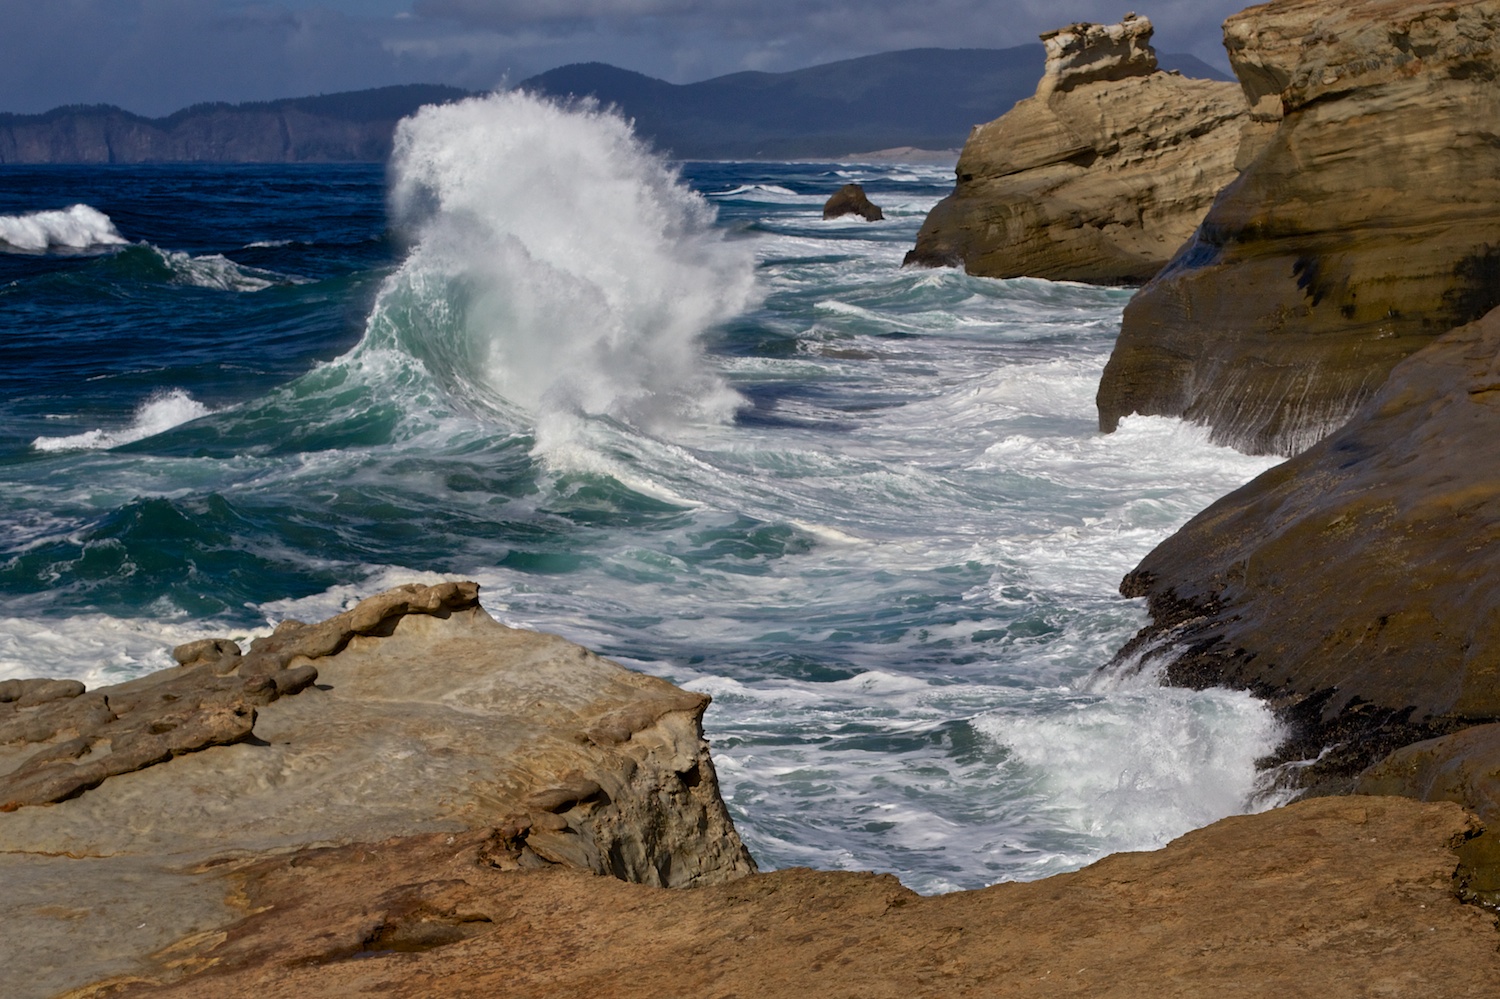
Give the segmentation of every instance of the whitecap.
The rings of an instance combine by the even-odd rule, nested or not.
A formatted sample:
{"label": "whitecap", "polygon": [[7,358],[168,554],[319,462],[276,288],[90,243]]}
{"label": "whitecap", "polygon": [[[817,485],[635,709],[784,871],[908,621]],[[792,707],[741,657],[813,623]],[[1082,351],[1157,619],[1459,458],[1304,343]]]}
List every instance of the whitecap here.
{"label": "whitecap", "polygon": [[151,247],[171,273],[173,283],[195,287],[238,292],[256,292],[278,285],[308,283],[306,279],[239,264],[220,254],[193,255],[180,251],[172,251]]}
{"label": "whitecap", "polygon": [[0,250],[40,253],[56,250],[79,251],[125,245],[128,241],[119,233],[111,219],[104,213],[86,204],[77,204],[61,210],[47,210],[27,214],[0,216]]}
{"label": "whitecap", "polygon": [[76,450],[104,450],[139,441],[210,414],[211,410],[182,390],[178,389],[153,395],[137,408],[132,421],[128,426],[114,430],[96,429],[64,437],[37,437],[31,444],[36,451],[53,452]]}

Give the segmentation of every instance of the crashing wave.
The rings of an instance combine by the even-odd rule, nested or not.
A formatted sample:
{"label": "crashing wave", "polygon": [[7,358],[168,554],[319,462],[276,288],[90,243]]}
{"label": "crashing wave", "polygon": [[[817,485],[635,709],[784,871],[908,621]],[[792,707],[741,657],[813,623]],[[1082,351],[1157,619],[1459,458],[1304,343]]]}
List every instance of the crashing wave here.
{"label": "crashing wave", "polygon": [[355,359],[384,350],[416,359],[450,396],[484,408],[527,412],[536,423],[540,449],[567,436],[579,416],[604,416],[649,430],[680,421],[723,420],[742,400],[702,363],[699,339],[708,328],[741,312],[754,297],[754,261],[748,246],[727,242],[714,227],[715,210],[633,134],[624,118],[589,104],[565,106],[527,94],[510,92],[422,110],[399,125],[393,154],[391,206],[394,219],[415,241],[414,250],[382,291]]}
{"label": "crashing wave", "polygon": [[119,233],[109,216],[86,204],[76,204],[66,209],[41,211],[27,214],[0,216],[0,249],[15,252],[43,253],[56,250],[79,251],[125,245],[128,241]]}

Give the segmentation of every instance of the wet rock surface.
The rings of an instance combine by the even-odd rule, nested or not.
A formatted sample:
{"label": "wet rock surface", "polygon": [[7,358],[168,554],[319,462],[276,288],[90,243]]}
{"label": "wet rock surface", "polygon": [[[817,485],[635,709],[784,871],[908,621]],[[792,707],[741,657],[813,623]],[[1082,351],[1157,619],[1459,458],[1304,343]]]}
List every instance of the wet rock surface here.
{"label": "wet rock surface", "polygon": [[483,995],[658,999],[662,996],[783,997],[804,994],[881,999],[920,996],[1190,996],[1242,994],[1334,997],[1483,995],[1500,969],[1494,916],[1455,897],[1456,853],[1476,829],[1460,807],[1391,797],[1311,800],[1269,813],[1227,819],[1153,852],[1115,855],[1073,874],[933,897],[916,896],[886,874],[786,870],[686,892],[671,892],[565,870],[503,871],[489,862],[491,843],[478,833],[410,837],[260,859],[222,874],[240,917],[220,930],[167,945],[135,974],[101,983],[94,995],[223,996]]}
{"label": "wet rock surface", "polygon": [[1163,657],[1167,682],[1198,687],[1219,684],[1251,690],[1281,709],[1297,732],[1282,756],[1318,761],[1296,771],[1303,786],[1345,791],[1364,768],[1404,745],[1500,718],[1500,596],[1492,584],[1500,570],[1500,350],[1500,310],[1452,332],[1396,367],[1380,391],[1342,430],[1216,502],[1149,554],[1121,585],[1123,594],[1148,597],[1153,623],[1120,655],[1122,665]]}
{"label": "wet rock surface", "polygon": [[1243,95],[1234,84],[1193,79],[1158,71],[1149,19],[1134,16],[1117,25],[1076,24],[1043,37],[1049,58],[1035,96],[1019,102],[1005,116],[974,128],[959,159],[955,191],[929,214],[905,263],[927,266],[961,266],[970,274],[999,278],[1027,276],[1108,284],[1134,284],[1151,279],[1191,235],[1217,193],[1235,176],[1235,162],[1248,112]]}
{"label": "wet rock surface", "polygon": [[1499,1],[1431,2],[1280,0],[1240,12],[1225,23],[1226,47],[1252,110],[1255,157],[1242,153],[1242,173],[1215,202],[1191,240],[1131,302],[1097,396],[1100,426],[1108,432],[1131,413],[1181,416],[1210,426],[1216,440],[1253,453],[1295,454],[1342,424],[1377,389],[1395,364],[1457,325],[1472,321],[1500,303],[1500,101]]}
{"label": "wet rock surface", "polygon": [[[286,622],[243,654],[222,639],[193,643],[176,650],[185,665],[92,693],[25,682],[0,690],[15,713],[33,713],[17,725],[45,745],[6,746],[0,765],[20,764],[9,811],[0,814],[0,883],[0,918],[27,931],[2,937],[0,961],[31,970],[26,988],[6,995],[47,996],[100,978],[133,974],[172,941],[213,937],[236,918],[228,871],[289,852],[411,837],[481,837],[492,870],[566,867],[670,888],[719,883],[754,871],[722,802],[700,722],[707,698],[625,670],[557,637],[503,627],[482,611],[472,582],[397,588],[317,625]],[[19,797],[52,763],[36,756],[76,738],[112,739],[116,726],[143,732],[186,711],[213,716],[224,702],[252,700],[249,732],[223,744],[207,744],[65,794]],[[91,695],[110,708],[114,719],[79,707]],[[215,732],[206,722],[178,727]]]}

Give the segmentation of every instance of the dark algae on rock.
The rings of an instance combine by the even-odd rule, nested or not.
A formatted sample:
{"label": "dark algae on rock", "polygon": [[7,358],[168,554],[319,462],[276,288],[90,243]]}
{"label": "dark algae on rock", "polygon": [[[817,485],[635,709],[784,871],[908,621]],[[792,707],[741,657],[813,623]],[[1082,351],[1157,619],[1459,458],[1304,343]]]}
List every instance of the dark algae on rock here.
{"label": "dark algae on rock", "polygon": [[1286,757],[1315,759],[1298,777],[1304,786],[1344,790],[1363,768],[1401,746],[1500,717],[1500,557],[1500,314],[1500,310],[1449,333],[1395,367],[1386,383],[1343,429],[1210,506],[1147,556],[1121,585],[1124,595],[1148,597],[1153,622],[1117,660],[1166,655],[1166,681],[1194,687],[1220,684],[1252,690],[1281,709],[1295,726]]}
{"label": "dark algae on rock", "polygon": [[1110,432],[1130,413],[1178,415],[1211,427],[1215,440],[1255,453],[1295,454],[1340,425],[1377,389],[1395,364],[1455,326],[1475,320],[1500,302],[1500,93],[1496,85],[1500,1],[1430,2],[1282,0],[1240,12],[1225,23],[1225,43],[1255,120],[1247,135],[1265,131],[1242,152],[1242,174],[1218,197],[1192,239],[1126,309],[1119,339],[1096,397],[1101,428]]}

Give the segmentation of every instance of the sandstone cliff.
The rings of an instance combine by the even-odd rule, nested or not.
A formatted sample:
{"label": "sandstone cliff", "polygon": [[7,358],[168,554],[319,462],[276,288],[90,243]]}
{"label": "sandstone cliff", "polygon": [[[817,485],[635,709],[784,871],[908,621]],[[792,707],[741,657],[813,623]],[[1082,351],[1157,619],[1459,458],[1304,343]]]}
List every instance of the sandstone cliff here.
{"label": "sandstone cliff", "polygon": [[1190,686],[1221,684],[1250,689],[1281,708],[1298,723],[1302,739],[1286,750],[1290,759],[1320,758],[1303,772],[1304,783],[1343,788],[1360,769],[1402,745],[1500,717],[1500,593],[1492,583],[1500,574],[1500,332],[1500,309],[1478,322],[1456,329],[1397,366],[1381,389],[1343,429],[1215,503],[1150,553],[1121,585],[1126,596],[1147,596],[1154,622],[1121,658],[1126,663],[1150,647],[1165,651],[1167,681]]}
{"label": "sandstone cliff", "polygon": [[955,191],[931,211],[904,263],[932,266],[962,266],[971,274],[999,278],[1025,276],[1114,284],[1143,282],[1153,276],[1191,235],[1216,195],[1235,175],[1235,161],[1248,112],[1242,95],[1233,84],[1193,79],[1158,71],[1149,19],[1134,16],[1115,26],[1079,24],[1043,36],[1048,59],[1035,96],[1019,102],[1005,116],[973,129],[958,163]]}
{"label": "sandstone cliff", "polygon": [[1265,147],[1215,203],[1190,243],[1127,307],[1118,343],[1098,391],[1100,426],[1108,432],[1129,413],[1180,415],[1212,427],[1215,439],[1257,453],[1294,454],[1338,426],[1382,383],[1392,366],[1439,335],[1500,305],[1500,55],[1500,0],[1397,2],[1393,0],[1278,0],[1231,17],[1225,24],[1225,44],[1258,124],[1270,133]]}
{"label": "sandstone cliff", "polygon": [[[724,808],[699,722],[708,698],[620,668],[556,637],[502,627],[480,609],[474,583],[392,590],[318,626],[288,622],[243,653],[229,641],[203,641],[178,649],[183,666],[89,693],[66,681],[8,681],[0,690],[0,918],[10,930],[0,936],[7,997],[47,996],[100,979],[149,973],[161,981],[221,959],[189,955],[226,940],[226,929],[248,914],[239,900],[249,872],[272,857],[366,856],[368,845],[401,838],[441,847],[461,841],[481,852],[485,870],[512,871],[560,866],[651,885],[681,887],[721,883],[755,870]],[[430,932],[464,934],[472,919],[436,915]],[[443,893],[426,872],[407,870],[429,892]]]}

